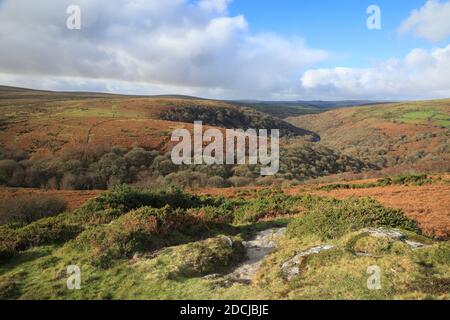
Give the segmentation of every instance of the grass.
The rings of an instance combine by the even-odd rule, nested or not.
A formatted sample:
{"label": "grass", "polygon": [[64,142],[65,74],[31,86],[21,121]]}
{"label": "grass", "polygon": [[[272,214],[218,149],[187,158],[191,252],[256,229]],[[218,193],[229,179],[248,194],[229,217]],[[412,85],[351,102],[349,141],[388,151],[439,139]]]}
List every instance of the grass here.
{"label": "grass", "polygon": [[93,117],[98,118],[113,118],[117,117],[122,118],[136,118],[140,115],[135,112],[124,111],[118,110],[117,106],[113,105],[110,109],[89,107],[83,108],[70,108],[62,111],[57,114],[60,116],[71,118],[71,117],[78,118],[88,117],[93,118]]}
{"label": "grass", "polygon": [[409,123],[419,123],[430,122],[437,125],[445,127],[450,127],[450,115],[443,113],[438,110],[430,109],[425,110],[405,112],[400,119],[404,122]]}
{"label": "grass", "polygon": [[[402,215],[401,211],[387,208],[370,199],[340,201],[335,199],[299,195],[287,196],[275,189],[263,189],[228,200],[218,197],[198,197],[174,190],[154,191],[139,191],[125,187],[120,187],[90,201],[78,211],[37,221],[24,228],[0,230],[0,244],[4,245],[13,238],[7,232],[25,237],[33,235],[32,247],[16,248],[13,255],[0,261],[0,298],[5,299],[328,299],[397,299],[408,298],[449,299],[448,276],[450,269],[450,248],[448,242],[436,242],[420,235],[416,225]],[[266,257],[251,286],[221,278],[203,278],[207,274],[218,273],[226,274],[244,259],[245,252],[241,241],[251,239],[255,232],[288,224],[288,235],[279,239],[277,250]],[[361,231],[362,226],[402,227],[408,239],[425,243],[427,247],[413,251],[402,241],[372,238]],[[287,281],[280,270],[280,265],[299,252],[321,244],[332,244],[334,249],[307,257],[300,262],[300,277]],[[382,271],[382,289],[374,291],[367,289],[367,266],[378,265]],[[66,283],[68,277],[67,266],[77,264],[81,270],[81,290],[67,290]],[[67,226],[78,226],[77,232],[71,235],[50,232],[49,221]],[[374,256],[357,256],[355,252],[369,253]],[[260,214],[267,209],[269,214]]]}

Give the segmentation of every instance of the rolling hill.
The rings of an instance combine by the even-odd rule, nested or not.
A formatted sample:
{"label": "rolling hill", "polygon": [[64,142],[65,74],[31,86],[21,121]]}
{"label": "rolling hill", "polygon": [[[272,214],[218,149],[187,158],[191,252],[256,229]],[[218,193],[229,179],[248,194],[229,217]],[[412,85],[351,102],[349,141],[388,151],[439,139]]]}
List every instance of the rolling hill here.
{"label": "rolling hill", "polygon": [[[321,113],[292,117],[282,120],[282,114],[289,115],[293,107],[299,108],[298,102],[268,105],[279,110],[275,116],[248,105],[243,106],[230,102],[179,96],[131,96],[96,93],[56,92],[0,87],[0,183],[12,187],[39,187],[63,189],[103,189],[120,183],[157,184],[174,184],[182,187],[211,186],[239,186],[258,183],[266,184],[299,181],[339,174],[366,174],[380,169],[391,170],[391,174],[413,171],[433,172],[450,170],[449,124],[450,100],[397,103],[341,108],[343,102],[300,102]],[[179,127],[191,130],[195,120],[202,120],[206,127],[245,129],[249,128],[280,129],[282,135],[280,172],[272,179],[261,179],[257,166],[174,166],[168,153],[174,144],[170,141],[171,132]],[[361,105],[367,101],[347,102]],[[326,112],[329,107],[338,108]]]}
{"label": "rolling hill", "polygon": [[329,111],[315,115],[308,115],[297,117],[291,117],[287,119],[290,123],[315,132],[321,136],[320,144],[338,150],[346,154],[381,168],[398,167],[399,171],[408,169],[425,171],[429,170],[446,171],[450,170],[450,99],[442,100],[407,102],[338,109]]}

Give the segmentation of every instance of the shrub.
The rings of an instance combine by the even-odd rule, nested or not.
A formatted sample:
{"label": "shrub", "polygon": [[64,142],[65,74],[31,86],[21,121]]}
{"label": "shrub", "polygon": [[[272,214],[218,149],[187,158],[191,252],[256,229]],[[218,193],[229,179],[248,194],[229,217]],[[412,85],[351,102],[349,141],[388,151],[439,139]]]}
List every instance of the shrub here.
{"label": "shrub", "polygon": [[407,185],[408,184],[415,185],[419,185],[420,186],[425,184],[432,183],[432,179],[430,178],[425,174],[417,174],[413,175],[403,175],[397,176],[392,179],[392,182],[395,184]]}
{"label": "shrub", "polygon": [[54,196],[34,196],[30,197],[26,196],[22,196],[10,199],[3,201],[0,205],[0,224],[7,224],[15,223],[22,224],[28,224],[34,221],[45,217],[54,216],[66,210],[67,208],[67,203],[64,199]]}
{"label": "shrub", "polygon": [[317,202],[303,217],[293,220],[288,226],[287,234],[293,237],[300,237],[307,234],[312,235],[317,235],[324,239],[331,239],[339,237],[350,231],[355,231],[367,227],[377,227],[382,226],[396,228],[400,228],[416,232],[420,232],[416,222],[405,217],[402,211],[397,209],[386,208],[378,202],[369,198],[363,198],[359,199],[352,199],[329,201]]}
{"label": "shrub", "polygon": [[69,246],[79,250],[87,251],[92,264],[103,268],[107,268],[117,259],[124,259],[132,257],[134,253],[139,252],[152,251],[166,245],[185,241],[186,237],[193,236],[198,237],[204,229],[202,223],[182,209],[175,209],[168,206],[158,209],[148,207],[143,207],[125,214],[111,224],[94,226],[87,229],[74,240]]}
{"label": "shrub", "polygon": [[140,191],[125,185],[121,185],[114,188],[112,191],[104,193],[86,205],[86,209],[96,211],[110,208],[113,209],[117,209],[123,212],[127,212],[134,209],[145,206],[150,206],[156,208],[161,208],[167,205],[178,208],[187,208],[194,207],[199,205],[199,197],[184,192],[179,189],[156,190]]}
{"label": "shrub", "polygon": [[281,192],[277,192],[269,189],[270,190],[257,193],[255,198],[236,207],[235,212],[235,218],[234,222],[238,223],[255,222],[263,218],[272,217],[282,215],[293,214],[298,212],[300,202],[300,198],[287,195]]}
{"label": "shrub", "polygon": [[231,205],[223,204],[219,206],[204,206],[200,208],[196,209],[191,209],[190,212],[192,214],[202,221],[209,223],[217,223],[228,224],[232,223],[234,219],[233,208]]}
{"label": "shrub", "polygon": [[35,246],[59,243],[62,243],[74,238],[83,230],[83,226],[74,224],[70,224],[60,217],[49,217],[37,221],[17,230],[17,250],[25,250],[31,247]]}
{"label": "shrub", "polygon": [[16,249],[18,241],[17,236],[17,232],[13,229],[6,226],[0,226],[0,260],[11,258],[16,252]]}

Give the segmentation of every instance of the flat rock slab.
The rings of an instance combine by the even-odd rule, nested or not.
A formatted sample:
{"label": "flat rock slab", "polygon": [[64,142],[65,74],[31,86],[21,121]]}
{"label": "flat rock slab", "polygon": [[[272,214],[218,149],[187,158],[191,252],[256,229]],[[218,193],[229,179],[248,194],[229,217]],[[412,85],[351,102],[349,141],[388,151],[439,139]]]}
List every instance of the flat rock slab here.
{"label": "flat rock slab", "polygon": [[377,228],[367,228],[362,230],[362,231],[367,233],[371,236],[380,238],[385,237],[383,238],[388,238],[396,240],[401,240],[407,237],[403,233],[397,229],[389,229],[381,227]]}
{"label": "flat rock slab", "polygon": [[288,280],[290,280],[300,274],[300,266],[305,257],[315,254],[317,254],[323,251],[330,250],[335,247],[331,245],[321,245],[319,246],[313,247],[303,251],[297,254],[292,258],[283,263],[281,267],[281,271]]}

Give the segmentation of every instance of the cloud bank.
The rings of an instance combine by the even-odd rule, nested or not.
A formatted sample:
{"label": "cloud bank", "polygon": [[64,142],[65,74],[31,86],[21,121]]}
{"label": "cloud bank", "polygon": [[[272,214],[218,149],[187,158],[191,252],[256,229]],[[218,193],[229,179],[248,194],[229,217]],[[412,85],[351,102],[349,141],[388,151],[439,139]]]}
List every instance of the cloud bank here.
{"label": "cloud bank", "polygon": [[[318,68],[319,64],[329,59],[333,55],[326,50],[309,47],[301,37],[254,32],[243,15],[229,15],[230,0],[127,0],[2,0],[0,4],[0,84],[58,90],[79,90],[139,94],[182,94],[214,98],[291,100],[296,99],[392,99],[450,97],[450,45],[427,50],[418,48],[411,51],[406,57],[394,58],[374,66],[359,69],[346,67]],[[398,30],[402,33],[411,33],[432,41],[446,40],[450,34],[450,1],[444,2],[429,0],[423,7],[411,13]],[[82,20],[81,30],[66,29],[67,6],[80,5]]]}
{"label": "cloud bank", "polygon": [[368,68],[345,68],[341,67],[328,69],[312,69],[305,72],[300,80],[302,86],[308,95],[321,93],[327,96],[340,99],[346,97],[379,99],[381,97],[385,99],[423,98],[442,97],[450,97],[450,45],[443,48],[438,48],[430,50],[414,49],[404,59],[391,59],[378,65]]}
{"label": "cloud bank", "polygon": [[[26,0],[6,0],[0,7],[0,68],[1,78],[19,82],[25,79],[30,82],[39,77],[45,76],[47,83],[57,83],[57,77],[79,79],[74,82],[82,85],[84,79],[86,86],[110,84],[114,87],[119,87],[125,83],[135,83],[142,91],[169,90],[176,93],[183,91],[205,96],[212,95],[227,97],[267,97],[285,94],[296,90],[297,80],[302,71],[327,57],[327,51],[307,47],[302,39],[295,37],[288,38],[272,33],[253,33],[243,15],[230,16],[227,11],[230,0],[202,0],[195,2],[184,0],[136,0],[132,1],[114,0],[57,0],[32,1]],[[78,31],[66,29],[66,8],[72,4],[80,5],[82,15],[82,29]]]}

